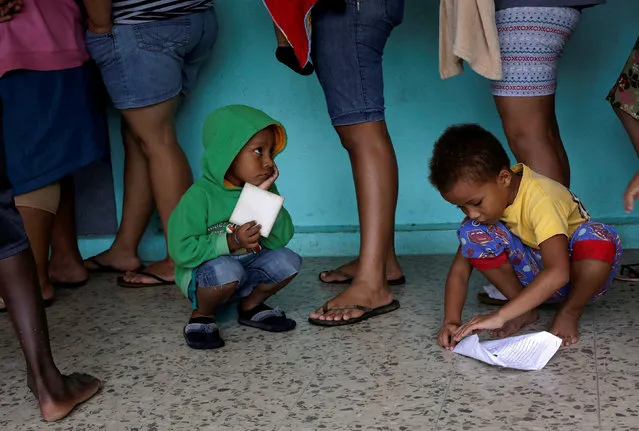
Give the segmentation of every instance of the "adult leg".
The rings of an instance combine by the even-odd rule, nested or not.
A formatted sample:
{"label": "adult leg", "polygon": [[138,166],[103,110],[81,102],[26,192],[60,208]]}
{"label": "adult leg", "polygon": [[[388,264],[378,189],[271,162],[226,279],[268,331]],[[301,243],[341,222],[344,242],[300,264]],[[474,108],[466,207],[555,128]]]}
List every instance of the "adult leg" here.
{"label": "adult leg", "polygon": [[[495,14],[502,58],[503,80],[493,83],[493,93],[497,107],[509,145],[517,160],[528,165],[534,170],[569,187],[570,179],[569,161],[562,143],[555,113],[556,69],[565,44],[576,27],[580,17],[580,12],[572,8],[542,7],[525,7],[500,10]],[[530,22],[535,22],[535,26],[529,26]]]}
{"label": "adult leg", "polygon": [[51,241],[51,236],[55,215],[59,206],[60,194],[59,184],[55,183],[16,197],[15,202],[23,221],[24,227],[30,242],[35,260],[39,282],[44,300],[51,301],[54,297],[54,289],[48,274],[49,252]]}
{"label": "adult leg", "polygon": [[88,271],[84,266],[78,246],[78,242],[75,217],[75,189],[73,177],[69,176],[60,180],[60,203],[54,220],[51,238],[51,255],[48,267],[48,273],[52,283],[75,284],[85,282],[88,278]]}
{"label": "adult leg", "polygon": [[29,386],[38,399],[41,412],[45,420],[58,420],[68,415],[74,407],[90,398],[98,391],[100,384],[98,380],[88,375],[74,374],[67,376],[61,375],[52,358],[49,340],[47,321],[34,261],[20,215],[14,206],[11,186],[6,175],[3,131],[0,122],[0,295],[5,303],[11,318],[26,361]]}
{"label": "adult leg", "polygon": [[43,418],[48,421],[54,421],[64,418],[79,404],[87,400],[97,393],[100,387],[100,381],[92,376],[76,373],[66,376],[61,374],[55,365],[51,352],[46,315],[44,309],[33,258],[28,248],[14,256],[0,260],[0,291],[11,317],[15,330],[18,335],[27,366],[29,387],[37,398]]}
{"label": "adult leg", "polygon": [[[192,183],[192,177],[191,170],[186,157],[178,142],[175,127],[175,114],[178,104],[178,98],[176,97],[165,102],[142,108],[127,109],[122,111],[123,116],[137,140],[148,164],[148,171],[154,200],[158,210],[166,238],[169,217],[182,196]],[[148,267],[145,271],[166,280],[174,280],[174,264],[168,255],[165,259]],[[129,272],[124,277],[125,282],[143,285],[158,282],[153,278],[133,272]]]}
{"label": "adult leg", "polygon": [[99,269],[99,265],[110,267],[122,271],[132,271],[139,268],[141,262],[138,256],[138,246],[145,231],[153,211],[153,198],[149,173],[148,163],[138,138],[133,134],[124,117],[121,124],[121,132],[125,150],[124,167],[124,188],[122,220],[111,248],[93,258],[97,263],[87,260],[85,264],[89,270]]}
{"label": "adult leg", "polygon": [[[385,305],[392,301],[392,296],[388,288],[386,279],[387,273],[386,267],[392,242],[398,185],[397,163],[393,147],[384,121],[379,121],[347,126],[336,127],[344,148],[348,151],[352,166],[356,192],[361,233],[360,252],[353,283],[343,292],[328,303],[329,307],[357,305],[373,308]],[[323,314],[314,313],[309,317],[324,320],[345,320],[362,315],[362,310],[335,310]]]}
{"label": "adult leg", "polygon": [[639,157],[639,120],[620,108],[612,108],[620,120],[630,139]]}
{"label": "adult leg", "polygon": [[559,129],[555,113],[555,95],[532,97],[512,97],[494,96],[495,101],[509,145],[517,161],[525,164],[535,171],[567,186],[570,184],[570,172],[569,161],[560,136]]}
{"label": "adult leg", "polygon": [[[387,282],[387,265],[395,270],[394,278],[402,274],[392,247],[398,184],[397,161],[384,118],[382,58],[384,47],[392,29],[402,21],[404,3],[400,0],[389,1],[347,2],[345,10],[321,10],[314,18],[313,46],[316,69],[326,97],[329,113],[344,148],[348,151],[354,177],[361,231],[361,240],[358,260],[344,267],[342,271],[353,271],[354,278],[349,288],[328,302],[324,308],[311,314],[309,318],[323,320],[346,320],[361,316],[365,311],[348,307],[359,306],[375,308],[391,304],[392,298]],[[335,52],[336,46],[345,52]]]}

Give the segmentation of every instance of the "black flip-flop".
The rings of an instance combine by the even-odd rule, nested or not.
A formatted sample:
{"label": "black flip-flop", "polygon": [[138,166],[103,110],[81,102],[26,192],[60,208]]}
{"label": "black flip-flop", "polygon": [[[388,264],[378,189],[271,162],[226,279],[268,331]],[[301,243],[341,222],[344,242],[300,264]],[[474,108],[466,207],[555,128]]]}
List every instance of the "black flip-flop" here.
{"label": "black flip-flop", "polygon": [[223,347],[226,344],[220,335],[219,330],[213,318],[205,317],[197,317],[190,319],[188,324],[183,328],[183,335],[188,346],[194,349],[199,349],[204,350],[215,349]]}
{"label": "black flip-flop", "polygon": [[[318,274],[318,278],[322,283],[327,284],[341,285],[344,284],[351,284],[354,278],[349,274],[337,268],[332,270],[327,271],[323,271]],[[326,281],[322,279],[321,275],[328,272],[332,272],[347,278],[342,280]],[[397,286],[406,284],[406,279],[403,275],[400,277],[395,279],[391,279],[387,280],[388,286]]]}
{"label": "black flip-flop", "polygon": [[122,287],[129,288],[157,287],[162,286],[168,286],[175,285],[175,282],[164,279],[154,274],[142,271],[132,271],[139,275],[147,276],[158,281],[155,283],[131,282],[125,281],[123,276],[117,278],[117,284]]}
{"label": "black flip-flop", "polygon": [[484,292],[479,292],[477,295],[479,302],[489,305],[502,306],[509,302],[507,301],[509,300],[505,300],[493,298],[488,295],[488,293]]}
{"label": "black flip-flop", "polygon": [[238,324],[252,327],[270,332],[284,332],[289,331],[295,328],[296,324],[295,320],[288,318],[284,312],[278,308],[272,308],[263,303],[250,310],[246,311],[241,310],[241,305],[238,305]]}
{"label": "black flip-flop", "polygon": [[52,280],[52,284],[55,289],[76,289],[84,286],[88,283],[88,279],[85,279],[85,280],[77,282],[53,282]]}
{"label": "black flip-flop", "polygon": [[375,308],[366,307],[359,305],[343,306],[329,307],[326,302],[322,307],[322,314],[326,314],[328,312],[334,310],[360,310],[364,312],[362,315],[357,317],[346,320],[322,320],[318,318],[314,319],[309,317],[308,322],[314,325],[329,327],[343,326],[355,324],[374,317],[394,311],[400,308],[400,304],[397,300],[393,300],[392,302],[386,305]]}
{"label": "black flip-flop", "polygon": [[[97,260],[97,256],[93,256],[85,260],[84,262],[88,262],[96,266],[93,268],[86,268],[89,273],[112,273],[121,274],[127,272],[126,270],[122,270],[108,265],[103,264]],[[144,269],[144,265],[141,265],[133,271],[138,271]]]}
{"label": "black flip-flop", "polygon": [[615,275],[615,280],[630,282],[634,282],[639,281],[639,270],[634,268],[639,267],[639,263],[634,264],[621,265],[620,272],[616,277]]}

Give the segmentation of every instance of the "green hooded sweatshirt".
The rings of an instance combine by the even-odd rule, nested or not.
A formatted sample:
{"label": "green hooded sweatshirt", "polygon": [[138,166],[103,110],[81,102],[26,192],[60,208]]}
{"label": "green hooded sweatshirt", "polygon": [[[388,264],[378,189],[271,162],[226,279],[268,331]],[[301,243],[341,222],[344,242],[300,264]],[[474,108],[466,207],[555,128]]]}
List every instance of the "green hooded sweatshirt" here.
{"label": "green hooded sweatshirt", "polygon": [[[191,302],[194,308],[197,308],[194,271],[202,264],[223,255],[230,255],[226,235],[226,226],[239,197],[242,189],[225,182],[225,174],[239,152],[256,133],[269,126],[276,126],[276,144],[274,154],[280,153],[286,145],[286,134],[283,126],[261,111],[247,106],[239,105],[231,105],[216,110],[210,114],[205,121],[203,129],[203,143],[205,150],[202,160],[203,176],[191,186],[181,199],[171,216],[168,225],[168,251],[175,264],[175,275],[176,283]],[[268,238],[260,238],[261,246],[271,249],[277,249],[285,246],[293,236],[294,228],[291,218],[286,209],[282,208]],[[269,191],[278,194],[277,188],[273,185]]]}

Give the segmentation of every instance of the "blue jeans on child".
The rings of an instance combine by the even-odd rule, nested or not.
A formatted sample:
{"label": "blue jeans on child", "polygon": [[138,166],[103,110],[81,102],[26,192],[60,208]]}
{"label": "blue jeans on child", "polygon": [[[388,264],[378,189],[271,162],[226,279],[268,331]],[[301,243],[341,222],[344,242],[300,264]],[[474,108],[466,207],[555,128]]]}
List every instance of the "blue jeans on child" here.
{"label": "blue jeans on child", "polygon": [[259,285],[263,283],[270,285],[279,283],[298,273],[303,259],[294,252],[285,247],[274,250],[263,248],[260,252],[241,255],[227,255],[205,262],[196,269],[196,282],[198,287],[209,288],[217,287],[236,282],[238,283],[233,299],[245,298]]}
{"label": "blue jeans on child", "polygon": [[[527,287],[544,267],[540,250],[527,246],[501,222],[494,225],[484,225],[468,218],[462,224],[457,233],[461,246],[461,254],[470,260],[472,265],[480,271],[498,268],[509,261],[523,287]],[[619,265],[622,249],[619,236],[613,228],[602,223],[587,221],[578,228],[569,239],[569,249],[572,262],[587,259],[594,259],[606,261],[612,266],[611,275],[607,281],[592,298],[591,302],[599,298],[610,289],[615,274]],[[569,283],[554,294],[547,302],[554,303],[565,301],[570,291]]]}

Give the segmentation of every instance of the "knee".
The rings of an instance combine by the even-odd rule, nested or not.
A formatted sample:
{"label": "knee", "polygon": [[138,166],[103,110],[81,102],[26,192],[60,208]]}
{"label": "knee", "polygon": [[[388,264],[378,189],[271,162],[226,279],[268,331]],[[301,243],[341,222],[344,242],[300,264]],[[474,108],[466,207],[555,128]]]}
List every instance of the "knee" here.
{"label": "knee", "polygon": [[55,215],[57,212],[60,202],[60,185],[58,182],[54,182],[39,189],[19,195],[14,198],[16,207],[23,207],[36,209]]}
{"label": "knee", "polygon": [[468,218],[461,225],[457,232],[463,256],[471,259],[476,258],[480,258],[497,255],[501,248],[494,232],[491,232],[488,226]]}
{"label": "knee", "polygon": [[466,217],[460,226],[457,231],[458,238],[463,245],[469,237],[473,238],[477,238],[480,236],[483,238],[491,237],[487,226],[480,223],[468,217]]}
{"label": "knee", "polygon": [[344,126],[337,126],[336,129],[343,147],[350,152],[363,148],[368,152],[381,152],[388,151],[392,146],[391,139],[384,121],[371,121],[359,124]]}
{"label": "knee", "polygon": [[173,120],[167,120],[158,124],[153,128],[136,128],[130,125],[131,131],[132,139],[140,148],[144,155],[148,158],[173,148],[179,145],[175,131]]}
{"label": "knee", "polygon": [[297,275],[300,271],[302,263],[302,258],[296,253],[285,247],[271,251],[272,255],[267,264],[263,269],[274,282],[277,283],[290,279]]}
{"label": "knee", "polygon": [[540,122],[530,121],[517,121],[509,120],[503,122],[503,128],[509,145],[514,153],[523,154],[531,154],[539,150],[539,146],[552,146],[556,141],[560,142],[559,133],[556,127],[552,127],[551,123],[545,124],[540,124]]}
{"label": "knee", "polygon": [[213,290],[222,288],[234,291],[245,278],[245,273],[241,265],[233,259],[227,256],[224,256],[204,263],[197,269],[196,276],[197,287]]}

